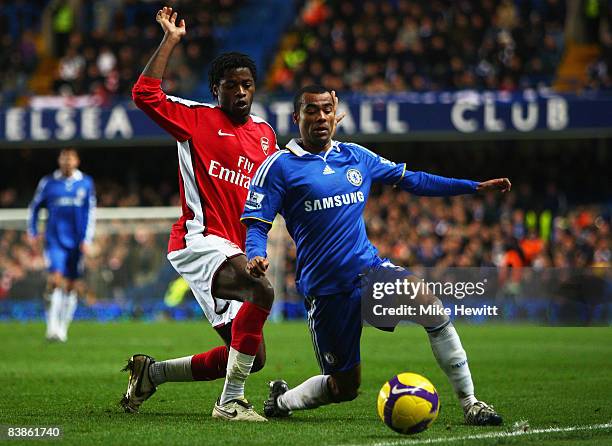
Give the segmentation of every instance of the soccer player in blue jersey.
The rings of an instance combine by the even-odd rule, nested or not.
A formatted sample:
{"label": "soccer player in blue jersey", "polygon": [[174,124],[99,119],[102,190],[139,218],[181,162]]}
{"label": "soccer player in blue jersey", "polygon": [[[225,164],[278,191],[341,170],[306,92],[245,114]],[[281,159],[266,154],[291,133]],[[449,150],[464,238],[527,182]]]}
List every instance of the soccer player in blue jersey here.
{"label": "soccer player in blue jersey", "polygon": [[83,275],[83,255],[94,234],[96,200],[94,184],[92,179],[78,170],[80,159],[76,149],[66,148],[60,151],[58,161],[59,169],[41,179],[29,208],[28,234],[32,244],[39,244],[41,237],[38,231],[38,217],[40,209],[44,207],[48,212],[45,234],[45,254],[48,264],[47,295],[48,299],[46,336],[48,340],[66,342],[68,329],[77,307],[77,295],[74,283]]}
{"label": "soccer player in blue jersey", "polygon": [[[348,401],[356,398],[361,378],[359,345],[362,327],[360,274],[368,271],[385,269],[403,279],[409,272],[378,257],[376,249],[368,239],[362,214],[373,182],[393,185],[417,195],[432,196],[450,196],[490,189],[509,191],[511,186],[507,178],[479,182],[446,178],[421,172],[408,171],[405,164],[395,164],[356,144],[333,141],[335,106],[331,93],[321,86],[309,86],[299,91],[295,97],[293,119],[299,126],[301,138],[290,141],[284,150],[277,152],[262,164],[252,180],[242,220],[248,226],[246,246],[249,272],[256,277],[264,275],[268,266],[266,250],[267,234],[277,213],[284,217],[288,230],[297,247],[296,281],[299,292],[306,298],[309,325],[316,354],[322,373],[289,390],[287,384],[281,380],[270,382],[270,396],[263,406],[268,417],[290,416],[292,410],[309,409],[334,402]],[[426,327],[435,358],[448,377],[462,405],[466,423],[474,425],[499,425],[503,420],[492,407],[476,399],[466,355],[456,331],[447,315],[442,315]],[[442,305],[435,296],[430,296],[437,304]]]}

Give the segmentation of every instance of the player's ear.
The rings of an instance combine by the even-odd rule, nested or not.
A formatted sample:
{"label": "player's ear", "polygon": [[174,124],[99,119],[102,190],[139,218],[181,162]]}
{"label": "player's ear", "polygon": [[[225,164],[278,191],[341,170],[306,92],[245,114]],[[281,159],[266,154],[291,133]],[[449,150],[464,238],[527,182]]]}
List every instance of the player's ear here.
{"label": "player's ear", "polygon": [[299,120],[299,113],[293,112],[292,115],[293,123],[297,125]]}
{"label": "player's ear", "polygon": [[219,93],[219,86],[217,85],[213,85],[212,90],[213,97],[218,100],[219,98],[218,91]]}

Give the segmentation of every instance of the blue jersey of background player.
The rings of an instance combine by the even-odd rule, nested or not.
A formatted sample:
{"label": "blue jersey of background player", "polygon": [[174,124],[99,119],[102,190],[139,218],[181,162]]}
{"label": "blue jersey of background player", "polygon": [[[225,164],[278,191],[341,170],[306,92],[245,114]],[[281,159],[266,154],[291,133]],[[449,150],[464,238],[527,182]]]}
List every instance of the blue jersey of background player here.
{"label": "blue jersey of background player", "polygon": [[[388,267],[390,273],[405,277],[407,272],[378,257],[376,249],[368,239],[362,214],[373,182],[395,185],[416,195],[445,196],[471,193],[485,189],[510,190],[510,182],[506,178],[480,182],[447,178],[420,172],[408,171],[405,164],[393,163],[358,145],[332,141],[335,122],[335,106],[332,94],[322,87],[312,86],[300,90],[294,100],[294,120],[299,126],[301,139],[290,141],[286,149],[272,156],[262,164],[252,180],[242,220],[248,225],[247,244],[248,269],[254,277],[264,275],[268,265],[266,254],[267,233],[277,213],[283,215],[289,232],[297,247],[296,283],[307,301],[309,322],[317,358],[323,374],[312,378],[292,390],[281,380],[271,383],[271,394],[264,407],[267,416],[287,416],[292,410],[312,408],[327,403],[351,400],[356,397],[361,377],[360,369],[361,301],[360,274],[367,270]],[[456,332],[447,316],[440,316],[435,325],[427,327],[434,355],[449,378],[463,406],[467,424],[501,424],[501,418],[491,407],[476,399],[466,356]]]}
{"label": "blue jersey of background player", "polygon": [[78,170],[80,160],[76,150],[70,148],[61,150],[58,160],[59,169],[41,179],[29,208],[28,234],[35,244],[41,239],[38,230],[38,218],[40,209],[45,207],[48,213],[45,232],[45,253],[48,263],[49,275],[47,285],[49,304],[47,311],[47,339],[65,341],[67,337],[67,331],[75,310],[77,301],[75,286],[75,282],[83,273],[83,255],[87,245],[91,242],[94,233],[96,200],[94,184],[91,178]]}

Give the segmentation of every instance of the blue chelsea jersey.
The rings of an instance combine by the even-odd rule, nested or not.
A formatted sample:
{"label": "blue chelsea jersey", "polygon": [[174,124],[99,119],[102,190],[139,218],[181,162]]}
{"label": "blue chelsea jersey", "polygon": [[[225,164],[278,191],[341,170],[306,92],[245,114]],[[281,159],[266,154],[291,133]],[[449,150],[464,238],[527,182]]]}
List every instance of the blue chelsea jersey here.
{"label": "blue chelsea jersey", "polygon": [[359,274],[379,261],[376,249],[367,238],[363,212],[373,182],[396,184],[402,180],[406,170],[405,164],[395,164],[356,144],[332,142],[330,149],[320,154],[312,154],[302,149],[294,140],[287,145],[288,150],[280,151],[264,162],[252,180],[243,218],[259,220],[271,223],[278,212],[284,217],[288,231],[296,244],[297,252],[296,281],[299,291],[304,295],[322,295],[348,291],[356,287]]}
{"label": "blue chelsea jersey", "polygon": [[262,163],[252,180],[242,219],[249,227],[247,234],[247,255],[249,259],[258,256],[265,256],[266,233],[278,212],[285,218],[287,228],[297,247],[296,283],[301,294],[319,296],[349,291],[358,286],[359,274],[382,263],[375,248],[367,238],[365,223],[362,216],[372,183],[377,182],[397,186],[416,195],[429,196],[449,196],[476,192],[479,183],[469,180],[448,178],[423,172],[408,171],[405,164],[396,164],[356,144],[332,142],[331,147],[324,153],[312,154],[302,149],[293,139],[285,150],[277,152]]}
{"label": "blue chelsea jersey", "polygon": [[45,234],[46,245],[56,246],[68,249],[77,248],[82,241],[91,242],[94,233],[96,198],[93,180],[88,176],[77,170],[69,177],[64,177],[60,171],[56,170],[53,174],[45,176],[41,179],[29,208],[29,216],[28,229],[31,235],[37,235],[38,215],[41,208],[46,208],[48,212]]}

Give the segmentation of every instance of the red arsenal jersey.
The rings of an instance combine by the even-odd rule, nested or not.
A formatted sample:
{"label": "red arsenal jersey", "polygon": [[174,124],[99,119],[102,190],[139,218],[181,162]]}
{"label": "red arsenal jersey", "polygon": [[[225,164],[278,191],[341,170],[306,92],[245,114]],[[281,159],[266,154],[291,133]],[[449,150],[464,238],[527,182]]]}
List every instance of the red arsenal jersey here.
{"label": "red arsenal jersey", "polygon": [[212,234],[222,237],[245,249],[246,229],[240,222],[251,178],[265,158],[276,151],[276,136],[270,125],[263,120],[251,115],[245,124],[235,125],[219,107],[187,100],[166,95],[161,88],[161,80],[141,75],[133,89],[134,103],[158,124],[177,139],[179,166],[179,183],[183,214],[173,226],[167,251],[183,249],[191,238]]}

